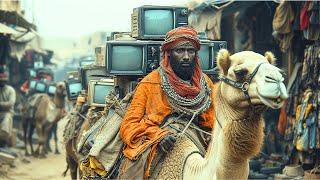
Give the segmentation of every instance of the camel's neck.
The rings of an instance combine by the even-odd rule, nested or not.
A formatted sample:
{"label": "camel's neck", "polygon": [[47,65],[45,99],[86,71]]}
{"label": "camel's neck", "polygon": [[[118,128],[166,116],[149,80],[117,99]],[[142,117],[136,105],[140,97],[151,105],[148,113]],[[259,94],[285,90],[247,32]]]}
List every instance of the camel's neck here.
{"label": "camel's neck", "polygon": [[57,108],[64,108],[65,104],[65,100],[64,96],[62,96],[56,93],[54,96],[53,101]]}
{"label": "camel's neck", "polygon": [[259,120],[260,116],[258,113],[255,120],[251,118],[246,121],[238,121],[246,118],[244,112],[233,108],[223,99],[219,84],[219,88],[216,92],[214,105],[215,107],[215,124],[212,136],[213,137],[204,159],[196,155],[190,157],[186,162],[191,164],[185,168],[189,168],[184,171],[188,173],[183,177],[201,178],[216,179],[246,179],[248,176],[248,159],[250,158],[259,152],[262,143],[263,135],[263,121]]}
{"label": "camel's neck", "polygon": [[[221,91],[221,86],[219,83],[218,89],[216,93],[214,103],[216,108],[215,109],[215,115],[217,123],[225,123],[233,121],[237,121],[242,120],[246,118],[248,118],[247,115],[247,111],[246,109],[234,108],[236,106],[230,104],[226,102],[222,95]],[[221,119],[225,121],[221,122],[220,118]],[[222,126],[224,125],[222,124],[221,124]]]}
{"label": "camel's neck", "polygon": [[216,141],[215,139],[215,144],[213,148],[214,153],[218,152],[219,154],[218,158],[215,165],[218,178],[247,178],[248,174],[248,160],[260,152],[260,150],[263,140],[263,132],[264,124],[262,120],[260,120],[261,116],[261,112],[255,114],[251,113],[249,114],[247,109],[240,110],[234,108],[226,102],[222,95],[221,85],[219,86],[219,90],[217,91],[215,103],[216,111],[216,121],[219,121],[222,127],[216,124],[215,130],[220,129],[214,134],[218,133]]}

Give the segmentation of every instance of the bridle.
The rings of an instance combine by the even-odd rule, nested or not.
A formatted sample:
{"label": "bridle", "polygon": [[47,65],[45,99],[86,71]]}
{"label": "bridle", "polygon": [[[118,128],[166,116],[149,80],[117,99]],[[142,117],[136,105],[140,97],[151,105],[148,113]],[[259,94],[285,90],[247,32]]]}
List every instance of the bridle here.
{"label": "bridle", "polygon": [[250,84],[252,80],[258,71],[261,65],[265,63],[265,62],[258,64],[256,68],[254,70],[249,76],[246,81],[242,82],[238,82],[230,79],[225,76],[220,76],[219,79],[220,80],[231,86],[241,90],[244,94],[245,98],[248,102],[251,109],[252,109],[253,111],[254,107],[252,103],[248,92]]}

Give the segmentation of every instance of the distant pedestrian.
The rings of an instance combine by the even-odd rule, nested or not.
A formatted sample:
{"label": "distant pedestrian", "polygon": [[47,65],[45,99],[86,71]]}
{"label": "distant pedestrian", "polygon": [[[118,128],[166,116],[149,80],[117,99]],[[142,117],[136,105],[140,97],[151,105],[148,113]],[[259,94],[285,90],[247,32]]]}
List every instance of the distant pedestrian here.
{"label": "distant pedestrian", "polygon": [[7,146],[10,141],[9,140],[12,134],[13,119],[14,111],[14,106],[16,99],[16,93],[14,89],[14,88],[7,84],[8,80],[8,75],[3,66],[1,67],[0,68],[0,146]]}

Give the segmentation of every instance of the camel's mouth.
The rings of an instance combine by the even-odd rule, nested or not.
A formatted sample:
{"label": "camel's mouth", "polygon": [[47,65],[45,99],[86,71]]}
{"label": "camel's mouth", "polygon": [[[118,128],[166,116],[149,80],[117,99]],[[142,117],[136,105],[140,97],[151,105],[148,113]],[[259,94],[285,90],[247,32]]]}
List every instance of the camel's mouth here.
{"label": "camel's mouth", "polygon": [[274,109],[278,109],[281,108],[284,103],[284,101],[280,96],[280,95],[277,97],[267,97],[260,94],[258,90],[257,93],[258,91],[258,96],[262,102],[264,104],[269,107]]}

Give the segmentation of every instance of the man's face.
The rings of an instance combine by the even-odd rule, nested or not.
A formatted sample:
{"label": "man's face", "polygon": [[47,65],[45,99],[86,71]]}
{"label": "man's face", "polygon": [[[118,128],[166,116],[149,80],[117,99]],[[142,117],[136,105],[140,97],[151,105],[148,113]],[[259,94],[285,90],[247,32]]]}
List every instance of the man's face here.
{"label": "man's face", "polygon": [[170,50],[170,63],[172,67],[173,70],[177,76],[184,80],[190,80],[192,76],[194,71],[195,63],[196,50],[192,45],[186,44],[188,45],[181,45],[174,48]]}

